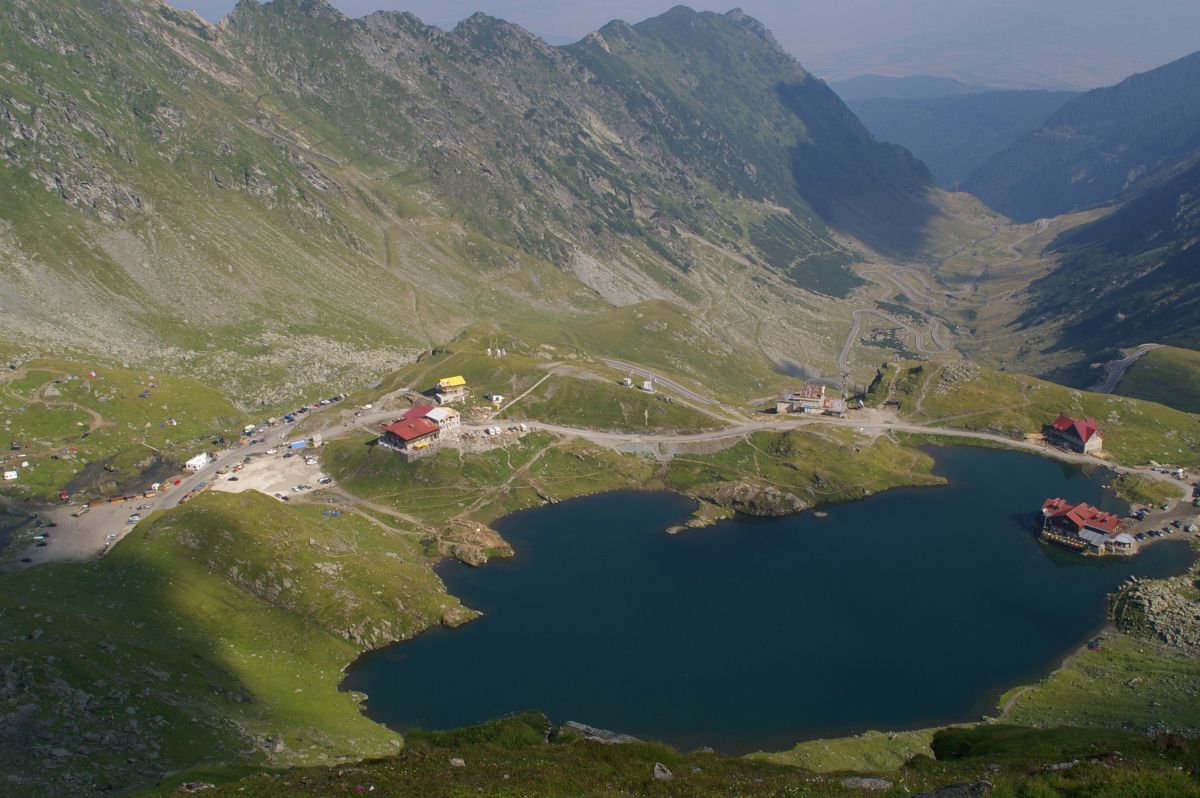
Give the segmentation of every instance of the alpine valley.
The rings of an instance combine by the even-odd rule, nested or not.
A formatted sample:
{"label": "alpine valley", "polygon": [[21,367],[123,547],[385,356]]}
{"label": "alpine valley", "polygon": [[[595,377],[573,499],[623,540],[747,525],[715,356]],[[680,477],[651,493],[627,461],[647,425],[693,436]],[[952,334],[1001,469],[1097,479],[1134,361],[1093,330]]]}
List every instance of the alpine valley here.
{"label": "alpine valley", "polygon": [[[995,91],[942,78],[864,76],[841,84],[849,105],[749,15],[675,9],[634,24],[616,20],[564,47],[480,12],[443,31],[401,11],[351,18],[323,0],[243,0],[218,24],[156,0],[2,0],[0,15],[0,426],[0,792],[6,795],[862,795],[1005,796],[1200,795],[1200,567],[1190,471],[1200,468],[1200,53],[1092,92]],[[1006,649],[968,679],[933,642],[960,657],[971,607],[986,604]],[[743,648],[693,696],[689,664],[669,657],[709,637]],[[378,709],[419,691],[433,715],[449,706],[474,725],[433,731]],[[705,703],[729,679],[779,715],[755,730],[754,709]],[[585,704],[617,720],[558,716],[576,688],[629,690]],[[1042,490],[1094,513],[1063,551],[1057,509]],[[890,680],[911,685],[901,714],[872,697]],[[870,628],[889,633],[888,673],[872,669]],[[823,692],[820,721],[786,715],[810,691]],[[799,655],[830,665],[807,685],[787,661]],[[683,695],[677,716],[647,720],[665,694]],[[486,626],[523,600],[539,612]],[[499,669],[497,628],[516,643]],[[510,705],[516,695],[547,695],[550,706]],[[1112,518],[1111,540],[1079,537]],[[952,557],[921,555],[963,541]]]}

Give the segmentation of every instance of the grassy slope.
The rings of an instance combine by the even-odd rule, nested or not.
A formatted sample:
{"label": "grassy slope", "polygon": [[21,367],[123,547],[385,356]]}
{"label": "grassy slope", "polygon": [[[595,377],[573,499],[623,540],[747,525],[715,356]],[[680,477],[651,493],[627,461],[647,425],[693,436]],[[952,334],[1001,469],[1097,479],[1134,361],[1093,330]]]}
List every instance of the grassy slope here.
{"label": "grassy slope", "polygon": [[932,459],[916,449],[903,447],[885,437],[863,442],[851,431],[829,427],[782,433],[763,432],[715,454],[680,455],[664,465],[640,456],[625,455],[581,441],[562,441],[543,434],[529,434],[519,442],[481,454],[463,455],[452,449],[408,463],[362,436],[331,442],[325,447],[324,466],[351,493],[413,517],[437,531],[457,518],[486,523],[512,511],[539,504],[546,499],[558,500],[619,488],[667,489],[706,498],[726,482],[743,482],[760,487],[775,487],[811,504],[859,498],[891,487],[940,484],[941,479],[931,474]]}
{"label": "grassy slope", "polygon": [[[157,456],[178,463],[211,445],[212,438],[236,433],[246,421],[246,415],[204,382],[173,375],[60,361],[38,360],[26,364],[20,372],[10,372],[16,379],[0,385],[0,423],[7,441],[22,443],[20,457],[32,463],[15,485],[5,485],[5,491],[26,499],[43,501],[56,499],[58,491],[89,463],[105,462],[114,470],[98,474],[77,490],[85,495],[104,495],[135,484],[139,472]],[[86,376],[93,367],[98,371],[95,380]]]}
{"label": "grassy slope", "polygon": [[893,733],[870,731],[852,737],[808,740],[784,752],[752,754],[752,758],[819,772],[857,771],[879,771],[897,769],[913,757],[919,755],[933,756],[931,744],[938,729],[927,729],[915,731]]}
{"label": "grassy slope", "polygon": [[973,430],[989,430],[1019,438],[1028,433],[1035,433],[1061,413],[1076,416],[1095,416],[1105,434],[1105,449],[1117,462],[1140,465],[1150,460],[1188,466],[1200,465],[1200,428],[1197,416],[1149,402],[1123,397],[1079,391],[1020,374],[982,370],[973,378],[947,383],[942,378],[949,373],[939,364],[893,363],[872,396],[881,400],[889,395],[903,402],[903,415],[912,421]]}
{"label": "grassy slope", "polygon": [[721,422],[674,401],[663,393],[651,395],[636,389],[621,387],[614,382],[603,382],[565,377],[552,377],[519,403],[504,413],[506,419],[530,419],[597,429],[629,431],[668,431],[695,432],[722,426]]}
{"label": "grassy slope", "polygon": [[1200,665],[1194,657],[1154,642],[1119,633],[1106,633],[1099,652],[1083,650],[1070,657],[1061,668],[1033,687],[1013,689],[1000,698],[1000,706],[1016,697],[1005,721],[1037,727],[1068,726],[1104,728],[1127,728],[1143,731],[1159,728],[1200,730]]}
{"label": "grassy slope", "polygon": [[787,382],[761,354],[750,354],[732,350],[717,338],[701,333],[693,320],[683,309],[665,302],[648,302],[604,312],[578,326],[575,332],[582,346],[592,353],[624,360],[653,369],[660,369],[668,375],[681,377],[682,384],[715,392],[719,397],[737,400],[745,400],[771,393]]}
{"label": "grassy slope", "polygon": [[1126,396],[1157,402],[1186,412],[1200,413],[1200,352],[1176,347],[1164,347],[1152,351],[1137,361],[1126,373],[1117,387],[1116,392]]}
{"label": "grassy slope", "polygon": [[1174,502],[1179,500],[1179,489],[1167,482],[1129,474],[1121,474],[1113,482],[1113,488],[1117,494],[1131,504],[1141,504],[1155,506]]}
{"label": "grassy slope", "polygon": [[943,480],[932,474],[933,460],[925,453],[898,444],[886,437],[863,441],[851,430],[829,426],[782,433],[760,432],[730,448],[712,455],[680,455],[667,465],[665,483],[678,491],[704,493],[723,483],[744,480],[776,487],[789,492],[812,504],[858,499],[893,487],[942,484]]}
{"label": "grassy slope", "polygon": [[[734,759],[701,753],[686,754],[652,743],[604,746],[567,737],[545,741],[548,725],[544,717],[529,713],[479,727],[444,733],[413,735],[401,756],[350,767],[320,769],[280,775],[263,774],[219,789],[213,794],[263,798],[370,793],[394,796],[572,796],[862,796],[863,789],[840,783],[844,773],[825,775],[754,759]],[[997,798],[1056,796],[1193,796],[1200,793],[1191,771],[1197,766],[1195,754],[1160,754],[1149,740],[1126,732],[1037,731],[1002,726],[943,731],[932,741],[939,760],[919,756],[903,767],[891,766],[879,772],[895,786],[876,795],[903,795],[985,777],[996,785]],[[1077,758],[1084,761],[1068,770],[1045,772],[1038,766]],[[656,781],[652,775],[655,763],[662,763],[674,773],[673,781]],[[454,769],[448,761],[461,756],[466,766]]]}
{"label": "grassy slope", "polygon": [[[352,696],[335,691],[344,666],[367,646],[413,635],[447,615],[460,620],[466,614],[431,571],[416,537],[390,533],[356,517],[325,518],[319,508],[288,508],[258,494],[212,494],[142,523],[105,558],[85,565],[49,565],[0,579],[0,651],[22,687],[10,699],[37,708],[25,721],[11,724],[17,739],[36,733],[26,744],[8,745],[3,772],[34,780],[12,794],[50,794],[38,779],[56,780],[63,772],[90,774],[83,781],[127,786],[154,780],[157,773],[211,763],[248,765],[321,763],[348,752],[370,757],[393,750],[393,735],[361,715]],[[63,747],[69,754],[42,771],[42,745]],[[118,735],[112,744],[86,741],[111,729]],[[126,715],[141,724],[137,737],[124,734]],[[265,741],[277,737],[283,743],[279,749]],[[91,694],[86,704],[76,690]]]}

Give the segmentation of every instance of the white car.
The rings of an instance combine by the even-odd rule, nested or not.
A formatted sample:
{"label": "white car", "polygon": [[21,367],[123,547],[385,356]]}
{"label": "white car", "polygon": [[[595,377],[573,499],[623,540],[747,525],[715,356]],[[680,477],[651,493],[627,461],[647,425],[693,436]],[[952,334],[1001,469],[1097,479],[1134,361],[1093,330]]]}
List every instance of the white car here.
{"label": "white car", "polygon": [[269,455],[273,455],[278,453],[278,449],[274,447],[268,449],[266,453]]}

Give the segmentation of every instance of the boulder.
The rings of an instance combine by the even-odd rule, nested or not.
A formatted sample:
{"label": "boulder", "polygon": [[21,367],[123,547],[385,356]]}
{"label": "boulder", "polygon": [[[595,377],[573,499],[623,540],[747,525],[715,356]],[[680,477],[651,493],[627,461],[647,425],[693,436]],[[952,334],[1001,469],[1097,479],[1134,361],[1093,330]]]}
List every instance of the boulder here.
{"label": "boulder", "polygon": [[598,728],[574,721],[566,721],[559,726],[556,734],[572,733],[581,737],[586,740],[606,744],[621,744],[642,742],[638,738],[628,735]]}
{"label": "boulder", "polygon": [[673,774],[664,764],[656,762],[653,769],[653,776],[655,780],[664,781],[671,781],[675,778]]}
{"label": "boulder", "polygon": [[848,777],[841,780],[841,785],[846,788],[873,791],[886,790],[892,788],[892,783],[886,779],[869,777]]}

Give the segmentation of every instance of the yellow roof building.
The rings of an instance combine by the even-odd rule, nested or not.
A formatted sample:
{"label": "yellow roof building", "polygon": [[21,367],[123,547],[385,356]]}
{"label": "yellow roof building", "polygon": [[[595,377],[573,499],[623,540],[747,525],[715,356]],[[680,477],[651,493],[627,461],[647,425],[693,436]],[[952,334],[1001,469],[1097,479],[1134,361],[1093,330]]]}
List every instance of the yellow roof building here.
{"label": "yellow roof building", "polygon": [[446,389],[464,387],[466,386],[466,382],[464,376],[454,376],[450,377],[444,378],[438,380],[437,387],[439,389]]}

